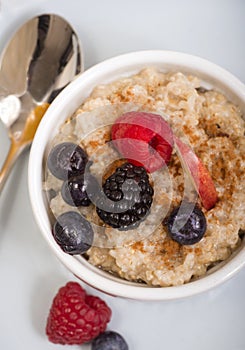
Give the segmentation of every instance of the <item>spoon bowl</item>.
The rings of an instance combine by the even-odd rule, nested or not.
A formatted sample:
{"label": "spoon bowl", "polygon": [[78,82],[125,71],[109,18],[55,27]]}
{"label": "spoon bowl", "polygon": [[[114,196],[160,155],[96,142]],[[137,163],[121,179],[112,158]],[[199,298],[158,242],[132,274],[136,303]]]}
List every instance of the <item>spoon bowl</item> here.
{"label": "spoon bowl", "polygon": [[63,18],[54,14],[44,14],[33,18],[28,21],[16,32],[3,51],[0,60],[0,118],[7,129],[11,143],[8,154],[0,172],[0,194],[11,170],[16,160],[25,148],[31,144],[40,121],[50,104],[63,88],[69,84],[83,69],[83,65],[81,47],[78,37],[69,23]]}

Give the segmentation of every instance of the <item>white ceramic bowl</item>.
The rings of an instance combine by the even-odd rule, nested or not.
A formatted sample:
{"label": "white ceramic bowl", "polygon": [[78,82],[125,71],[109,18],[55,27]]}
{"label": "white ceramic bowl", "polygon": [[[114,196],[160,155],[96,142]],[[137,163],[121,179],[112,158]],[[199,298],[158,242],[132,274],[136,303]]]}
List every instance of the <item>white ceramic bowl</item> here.
{"label": "white ceramic bowl", "polygon": [[115,277],[89,264],[86,260],[69,255],[63,252],[53,239],[48,215],[47,204],[42,190],[43,170],[43,161],[45,150],[53,136],[57,133],[59,127],[67,117],[73,113],[96,85],[115,80],[123,76],[130,75],[147,66],[154,66],[164,71],[175,71],[179,70],[185,73],[191,73],[199,77],[205,82],[214,86],[225,93],[227,97],[240,106],[245,114],[245,86],[235,77],[228,72],[216,65],[198,57],[175,52],[163,51],[141,51],[122,55],[105,61],[94,66],[83,73],[66,88],[62,91],[49,108],[41,122],[32,145],[29,164],[29,191],[34,214],[38,225],[44,237],[55,254],[68,269],[77,277],[92,286],[111,295],[144,300],[169,300],[182,298],[206,291],[223,282],[232,276],[245,265],[245,249],[244,245],[227,261],[201,279],[176,287],[150,287],[125,281]]}

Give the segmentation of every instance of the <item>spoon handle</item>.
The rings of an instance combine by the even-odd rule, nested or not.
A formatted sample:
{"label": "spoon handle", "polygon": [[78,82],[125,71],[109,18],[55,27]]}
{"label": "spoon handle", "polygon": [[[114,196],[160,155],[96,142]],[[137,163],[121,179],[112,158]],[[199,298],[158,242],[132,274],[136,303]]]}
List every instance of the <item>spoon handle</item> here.
{"label": "spoon handle", "polygon": [[38,126],[44,114],[49,106],[48,102],[43,104],[36,107],[30,114],[27,119],[22,133],[17,140],[13,135],[10,135],[11,145],[5,161],[0,172],[0,195],[1,193],[7,178],[15,162],[19,156],[27,146],[31,144]]}
{"label": "spoon handle", "polygon": [[7,179],[15,162],[20,155],[24,150],[30,143],[24,143],[20,145],[12,137],[11,142],[11,144],[6,158],[1,170],[0,171],[0,195],[2,191],[2,190]]}

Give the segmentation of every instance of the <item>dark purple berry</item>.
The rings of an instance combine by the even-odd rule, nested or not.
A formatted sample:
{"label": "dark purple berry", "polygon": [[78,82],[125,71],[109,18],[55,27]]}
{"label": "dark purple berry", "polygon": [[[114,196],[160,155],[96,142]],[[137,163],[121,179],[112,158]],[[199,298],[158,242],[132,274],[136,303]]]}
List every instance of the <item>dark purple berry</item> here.
{"label": "dark purple berry", "polygon": [[84,173],[86,165],[88,161],[87,155],[83,149],[78,145],[70,142],[62,142],[64,143],[57,144],[50,152],[48,156],[47,162],[48,168],[53,175],[61,180],[65,180],[72,177],[77,176]]}
{"label": "dark purple berry", "polygon": [[183,245],[191,245],[196,243],[200,241],[205,234],[207,225],[205,216],[202,211],[198,206],[193,203],[189,202],[183,202],[181,206],[175,208],[171,213],[167,220],[167,226],[168,232],[171,238],[179,243]]}
{"label": "dark purple berry", "polygon": [[113,331],[106,331],[102,333],[96,338],[92,340],[92,349],[90,350],[127,350],[129,349],[127,344],[123,337],[118,333]]}
{"label": "dark purple berry", "polygon": [[82,216],[78,213],[73,211],[69,211],[62,214],[58,217],[53,227],[53,234],[54,238],[63,251],[67,253],[72,255],[77,254],[82,254],[88,250],[91,246],[93,242],[94,233],[91,224]]}
{"label": "dark purple berry", "polygon": [[126,230],[136,228],[146,217],[149,213],[153,198],[154,191],[149,182],[149,178],[146,170],[142,167],[136,166],[130,163],[126,163],[121,166],[109,177],[108,177],[103,185],[103,190],[104,194],[97,203],[97,214],[104,222],[112,227],[117,228],[120,230]]}
{"label": "dark purple berry", "polygon": [[91,202],[91,197],[96,194],[99,190],[99,185],[96,179],[92,175],[87,173],[79,176],[79,177],[70,178],[63,183],[61,190],[61,194],[64,201],[70,205],[75,207],[84,206],[89,206]]}

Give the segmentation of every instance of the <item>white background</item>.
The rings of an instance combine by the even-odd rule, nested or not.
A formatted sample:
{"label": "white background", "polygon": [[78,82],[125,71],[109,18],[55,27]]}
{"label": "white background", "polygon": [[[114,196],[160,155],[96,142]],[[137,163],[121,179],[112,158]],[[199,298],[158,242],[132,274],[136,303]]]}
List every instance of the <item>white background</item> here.
{"label": "white background", "polygon": [[[0,49],[2,49],[14,31],[26,20],[35,15],[47,12],[60,14],[72,23],[84,46],[85,69],[107,58],[122,53],[143,49],[164,49],[180,51],[204,57],[225,68],[245,82],[245,0],[207,0],[203,1],[179,0],[125,0],[121,1],[103,0],[48,0],[0,0]],[[48,312],[53,297],[60,286],[64,285],[68,280],[76,280],[54,257],[40,234],[33,217],[28,196],[27,179],[28,151],[19,160],[0,198],[0,350],[10,350],[89,349],[89,346],[62,346],[50,344],[45,335],[45,325]],[[138,302],[106,296],[86,286],[89,292],[103,297],[113,309],[113,317],[108,327],[121,333],[127,340],[130,350],[208,350],[245,350],[245,270],[243,269],[233,278],[219,287],[207,293],[177,302]],[[2,125],[0,125],[0,162],[1,164],[7,151],[9,143],[7,135]]]}

